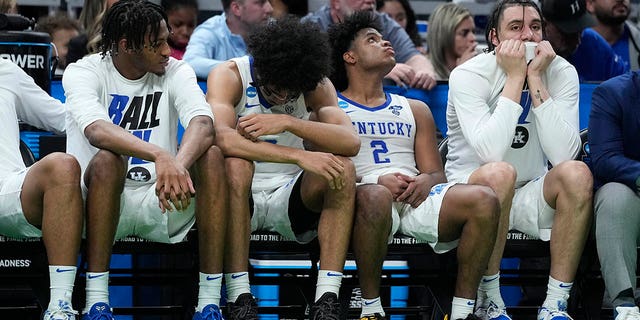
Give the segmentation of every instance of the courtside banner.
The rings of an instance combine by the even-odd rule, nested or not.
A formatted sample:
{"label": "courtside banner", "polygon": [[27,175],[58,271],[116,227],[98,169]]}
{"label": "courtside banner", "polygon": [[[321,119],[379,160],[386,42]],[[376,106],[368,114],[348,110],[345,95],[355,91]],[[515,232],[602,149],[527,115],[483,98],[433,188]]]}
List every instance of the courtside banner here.
{"label": "courtside banner", "polygon": [[6,59],[15,63],[31,76],[40,87],[50,94],[52,67],[50,36],[46,33],[27,31],[2,31],[0,34],[0,58]]}

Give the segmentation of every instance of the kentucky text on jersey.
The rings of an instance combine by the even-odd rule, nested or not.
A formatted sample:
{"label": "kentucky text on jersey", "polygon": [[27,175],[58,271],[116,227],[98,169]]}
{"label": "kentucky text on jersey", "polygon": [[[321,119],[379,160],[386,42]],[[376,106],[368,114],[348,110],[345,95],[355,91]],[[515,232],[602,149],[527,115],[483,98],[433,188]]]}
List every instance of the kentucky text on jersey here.
{"label": "kentucky text on jersey", "polygon": [[357,129],[359,135],[390,135],[411,137],[411,132],[413,128],[411,124],[399,122],[352,122],[353,126]]}

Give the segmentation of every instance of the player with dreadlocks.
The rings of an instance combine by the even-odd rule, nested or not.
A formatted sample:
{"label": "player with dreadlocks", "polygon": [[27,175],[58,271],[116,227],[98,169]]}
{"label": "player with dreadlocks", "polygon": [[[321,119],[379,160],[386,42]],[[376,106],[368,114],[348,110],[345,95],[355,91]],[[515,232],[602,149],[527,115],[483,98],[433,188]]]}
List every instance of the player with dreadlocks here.
{"label": "player with dreadlocks", "polygon": [[233,248],[225,258],[227,293],[231,305],[228,319],[237,319],[241,315],[252,315],[244,318],[255,319],[255,302],[249,290],[248,268],[249,232],[253,230],[277,231],[284,236],[304,243],[313,240],[317,235],[320,245],[320,267],[314,303],[310,310],[310,319],[336,319],[339,311],[338,296],[353,217],[355,191],[354,168],[348,157],[357,154],[359,141],[346,114],[338,108],[335,88],[328,79],[331,68],[327,36],[312,23],[300,23],[296,18],[285,18],[269,24],[249,36],[248,47],[251,56],[233,59],[220,65],[209,74],[207,97],[219,122],[217,128],[218,142],[226,157],[227,176],[230,183],[230,215],[227,246]]}
{"label": "player with dreadlocks", "polygon": [[[219,309],[224,238],[228,197],[222,152],[214,144],[213,115],[196,80],[193,70],[186,63],[170,58],[169,31],[166,16],[160,6],[144,0],[121,0],[107,12],[103,25],[103,45],[101,53],[88,56],[68,67],[63,78],[68,114],[68,152],[77,157],[83,170],[82,186],[86,193],[88,269],[86,275],[86,304],[82,319],[113,319],[108,293],[109,264],[114,240],[131,235],[158,242],[173,243],[182,241],[191,227],[197,222],[199,244],[200,280],[198,302],[194,319],[219,319],[221,314]],[[178,151],[177,120],[186,128]]]}

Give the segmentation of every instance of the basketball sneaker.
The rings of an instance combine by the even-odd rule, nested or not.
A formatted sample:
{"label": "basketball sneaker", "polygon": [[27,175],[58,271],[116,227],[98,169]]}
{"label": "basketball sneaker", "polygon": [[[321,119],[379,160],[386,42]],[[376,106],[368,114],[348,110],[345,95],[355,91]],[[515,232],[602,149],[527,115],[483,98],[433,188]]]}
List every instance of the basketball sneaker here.
{"label": "basketball sneaker", "polygon": [[506,309],[498,307],[493,301],[490,302],[488,307],[484,308],[482,307],[478,307],[474,314],[480,319],[483,320],[511,320],[511,317],[507,314]]}
{"label": "basketball sneaker", "polygon": [[613,320],[640,320],[640,311],[638,307],[636,306],[630,307],[632,306],[626,307],[628,306],[619,306],[615,308],[616,314],[615,319]]}
{"label": "basketball sneaker", "polygon": [[338,320],[340,317],[340,306],[338,298],[336,294],[332,292],[326,292],[310,307],[310,320]]}
{"label": "basketball sneaker", "polygon": [[196,311],[192,319],[195,320],[222,320],[224,319],[218,306],[214,304],[209,304],[204,307],[202,311]]}
{"label": "basketball sneaker", "polygon": [[227,320],[258,320],[257,311],[257,304],[255,299],[251,293],[243,293],[237,297],[236,301],[232,303],[231,302],[227,304]]}
{"label": "basketball sneaker", "polygon": [[538,312],[538,316],[537,319],[540,320],[573,320],[568,314],[566,311],[557,309],[549,309],[545,307],[541,307]]}
{"label": "basketball sneaker", "polygon": [[102,302],[99,302],[92,305],[88,313],[87,313],[82,316],[82,320],[115,320],[112,311],[111,307],[107,304]]}
{"label": "basketball sneaker", "polygon": [[57,305],[51,307],[46,310],[43,316],[43,320],[76,320],[76,315],[78,315],[78,311],[74,311],[69,301],[58,300]]}

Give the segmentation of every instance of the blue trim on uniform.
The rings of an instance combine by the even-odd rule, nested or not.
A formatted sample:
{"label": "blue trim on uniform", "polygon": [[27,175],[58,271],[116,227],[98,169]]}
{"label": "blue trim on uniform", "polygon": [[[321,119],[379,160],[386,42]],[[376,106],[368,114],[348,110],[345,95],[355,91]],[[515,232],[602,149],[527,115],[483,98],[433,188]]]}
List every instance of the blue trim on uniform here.
{"label": "blue trim on uniform", "polygon": [[365,106],[354,101],[344,96],[339,92],[337,92],[338,97],[354,106],[367,111],[373,112],[385,109],[388,107],[391,102],[391,98],[389,94],[390,93],[385,92],[385,96],[386,100],[385,101],[382,105],[375,107],[371,107]]}
{"label": "blue trim on uniform", "polygon": [[256,78],[253,65],[254,59],[252,56],[249,56],[250,70],[251,78],[251,82],[248,84],[255,87],[257,92],[258,98],[262,106],[268,109],[269,109],[274,106],[271,104],[263,97],[262,92],[259,87],[254,85],[254,80],[255,82],[257,78]]}

